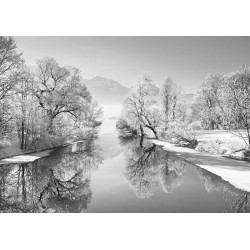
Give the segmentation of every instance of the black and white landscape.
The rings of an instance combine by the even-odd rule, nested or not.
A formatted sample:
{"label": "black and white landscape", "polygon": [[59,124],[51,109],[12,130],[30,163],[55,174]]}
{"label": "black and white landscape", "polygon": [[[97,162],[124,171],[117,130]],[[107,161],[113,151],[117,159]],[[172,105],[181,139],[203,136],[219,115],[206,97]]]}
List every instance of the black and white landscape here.
{"label": "black and white landscape", "polygon": [[150,212],[249,212],[250,170],[250,37],[0,37],[0,212],[16,213],[35,212],[71,213],[82,212],[139,213]]}

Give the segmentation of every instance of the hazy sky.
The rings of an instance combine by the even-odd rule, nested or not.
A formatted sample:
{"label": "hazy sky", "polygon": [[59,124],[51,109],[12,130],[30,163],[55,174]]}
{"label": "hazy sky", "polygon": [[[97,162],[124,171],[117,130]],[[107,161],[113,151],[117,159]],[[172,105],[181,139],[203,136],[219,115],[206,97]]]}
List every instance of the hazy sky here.
{"label": "hazy sky", "polygon": [[80,69],[84,78],[91,78],[98,75],[116,80],[125,86],[132,86],[140,76],[145,73],[151,74],[155,82],[159,87],[166,76],[171,76],[176,82],[183,86],[186,93],[190,93],[195,92],[207,74],[214,72],[226,73],[238,69],[240,65],[246,63],[250,65],[250,37],[15,37],[19,51],[23,52],[23,55],[28,65],[34,65],[36,60],[48,56],[54,57],[61,65],[68,65],[76,67]]}

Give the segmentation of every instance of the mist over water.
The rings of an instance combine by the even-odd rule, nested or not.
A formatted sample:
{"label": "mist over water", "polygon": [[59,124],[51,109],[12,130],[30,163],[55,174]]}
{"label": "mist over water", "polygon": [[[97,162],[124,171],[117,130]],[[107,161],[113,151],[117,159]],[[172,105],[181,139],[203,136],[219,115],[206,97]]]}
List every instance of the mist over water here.
{"label": "mist over water", "polygon": [[116,128],[116,123],[121,113],[122,109],[122,105],[102,105],[104,113],[103,116],[103,122],[100,129],[100,135],[107,134],[115,134],[117,133]]}

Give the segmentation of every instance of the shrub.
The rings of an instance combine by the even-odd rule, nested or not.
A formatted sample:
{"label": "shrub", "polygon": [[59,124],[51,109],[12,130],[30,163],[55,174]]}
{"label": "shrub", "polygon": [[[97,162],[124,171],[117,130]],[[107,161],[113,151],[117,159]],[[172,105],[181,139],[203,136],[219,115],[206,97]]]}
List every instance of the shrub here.
{"label": "shrub", "polygon": [[195,131],[189,130],[185,128],[187,127],[175,125],[177,126],[172,126],[169,130],[168,134],[169,142],[174,143],[176,143],[182,146],[186,146],[189,147],[194,148],[197,146],[198,142],[196,138],[196,134]]}
{"label": "shrub", "polygon": [[162,130],[158,132],[159,136],[159,137],[161,140],[165,140],[168,141],[169,139],[169,135],[167,131],[163,130]]}
{"label": "shrub", "polygon": [[62,145],[66,143],[66,137],[51,135],[47,134],[49,133],[43,133],[45,134],[41,134],[41,136],[32,141],[32,142],[27,149],[30,150],[41,150],[49,148],[51,148]]}
{"label": "shrub", "polygon": [[250,158],[250,150],[246,150],[245,152],[244,150],[244,156],[248,158]]}
{"label": "shrub", "polygon": [[215,155],[217,154],[221,154],[225,153],[225,149],[222,147],[221,147],[219,143],[215,141],[211,141],[207,142],[203,142],[199,143],[197,147],[195,149],[198,151],[208,153]]}
{"label": "shrub", "polygon": [[183,129],[176,132],[174,132],[174,136],[177,141],[177,143],[183,145],[183,146],[187,146],[193,148],[195,148],[197,146],[198,142],[196,138],[196,135],[194,131],[191,131]]}
{"label": "shrub", "polygon": [[11,145],[10,141],[4,138],[3,140],[0,140],[0,148],[10,147],[9,146]]}
{"label": "shrub", "polygon": [[125,119],[122,118],[118,120],[116,124],[116,127],[118,131],[121,136],[127,136],[127,135],[129,136],[137,134],[137,131],[130,126]]}
{"label": "shrub", "polygon": [[188,125],[188,130],[203,130],[203,129],[202,125],[200,121],[196,121],[191,123]]}

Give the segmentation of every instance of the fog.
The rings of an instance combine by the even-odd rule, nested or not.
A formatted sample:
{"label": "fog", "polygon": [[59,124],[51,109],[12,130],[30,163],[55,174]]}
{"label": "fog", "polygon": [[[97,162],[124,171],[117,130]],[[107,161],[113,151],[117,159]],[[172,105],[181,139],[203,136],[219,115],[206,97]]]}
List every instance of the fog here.
{"label": "fog", "polygon": [[100,129],[100,134],[114,133],[118,132],[116,131],[116,127],[115,125],[120,114],[121,114],[122,106],[123,105],[102,105],[104,113],[103,116],[103,121],[102,125]]}

